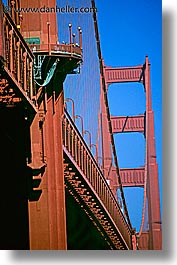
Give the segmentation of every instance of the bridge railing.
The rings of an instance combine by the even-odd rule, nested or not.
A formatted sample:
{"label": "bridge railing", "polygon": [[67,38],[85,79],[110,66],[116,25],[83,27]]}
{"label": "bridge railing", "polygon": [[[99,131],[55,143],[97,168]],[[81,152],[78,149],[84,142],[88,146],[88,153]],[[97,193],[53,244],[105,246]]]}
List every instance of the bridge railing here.
{"label": "bridge railing", "polygon": [[18,85],[30,99],[32,99],[34,92],[33,81],[33,55],[27,44],[23,38],[21,34],[16,27],[16,26],[12,19],[9,15],[8,13],[3,12],[3,23],[4,43],[5,51],[4,56],[5,62],[5,66],[11,75],[13,79],[17,82]]}
{"label": "bridge railing", "polygon": [[81,56],[82,54],[82,50],[79,46],[72,44],[29,44],[29,46],[32,52],[35,54],[36,51],[36,53],[43,52],[49,52],[53,54],[64,53],[62,54],[67,54],[67,53],[72,55],[73,54]]}
{"label": "bridge railing", "polygon": [[25,96],[32,100],[36,94],[34,83],[33,73],[34,59],[35,54],[41,53],[42,54],[47,52],[48,54],[64,56],[68,56],[72,57],[73,56],[77,58],[82,58],[82,48],[77,44],[72,43],[68,44],[50,44],[52,43],[46,44],[28,44],[22,36],[11,17],[8,13],[3,12],[3,44],[5,52],[4,53],[5,64],[5,68],[11,76],[12,79],[14,80]]}
{"label": "bridge railing", "polygon": [[67,111],[65,110],[62,129],[63,131],[63,144],[64,146],[70,154],[77,164],[101,200],[104,206],[116,225],[121,234],[129,247],[131,249],[131,229],[127,223],[125,218],[118,203],[113,194],[104,176],[92,154],[89,149],[75,125],[73,121],[67,113]]}

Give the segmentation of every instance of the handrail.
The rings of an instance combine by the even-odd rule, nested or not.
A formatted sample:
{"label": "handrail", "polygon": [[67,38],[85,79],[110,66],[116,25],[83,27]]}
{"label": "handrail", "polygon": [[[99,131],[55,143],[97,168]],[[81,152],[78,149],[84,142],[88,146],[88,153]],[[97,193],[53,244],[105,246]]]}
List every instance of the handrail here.
{"label": "handrail", "polygon": [[11,17],[10,17],[8,13],[3,12],[4,40],[5,54],[4,52],[5,65],[12,77],[17,83],[19,88],[23,90],[25,95],[26,96],[31,100],[32,100],[35,93],[34,89],[33,76],[33,61],[34,57],[33,54],[17,28]]}
{"label": "handrail", "polygon": [[[104,177],[102,172],[95,159],[92,153],[84,140],[76,126],[73,121],[66,109],[64,111],[64,116],[66,116],[69,121],[78,135],[78,136],[80,140],[84,146],[86,150],[89,154],[94,164],[97,168],[97,169],[102,176],[105,183],[108,187],[110,190],[110,192],[112,192],[105,178]],[[115,202],[117,202],[113,194],[112,194],[115,200]]]}
{"label": "handrail", "polygon": [[28,46],[28,45],[19,31],[16,26],[10,15],[7,13],[6,14],[3,10],[3,15],[6,20],[8,20],[8,22],[11,26],[15,32],[16,35],[19,39],[23,46],[27,51],[32,59],[34,58],[34,56],[29,47]]}
{"label": "handrail", "polygon": [[52,44],[30,44],[28,45],[31,50],[34,54],[37,53],[42,52],[59,53],[66,53],[73,54],[81,56],[82,54],[82,49],[80,47],[73,44],[54,44],[50,43]]}
{"label": "handrail", "polygon": [[89,182],[100,198],[102,202],[105,207],[119,230],[123,236],[130,248],[131,242],[131,237],[132,231],[126,219],[121,210],[119,205],[112,192],[101,170],[92,154],[84,140],[73,121],[70,117],[65,109],[63,119],[63,144],[88,180]]}

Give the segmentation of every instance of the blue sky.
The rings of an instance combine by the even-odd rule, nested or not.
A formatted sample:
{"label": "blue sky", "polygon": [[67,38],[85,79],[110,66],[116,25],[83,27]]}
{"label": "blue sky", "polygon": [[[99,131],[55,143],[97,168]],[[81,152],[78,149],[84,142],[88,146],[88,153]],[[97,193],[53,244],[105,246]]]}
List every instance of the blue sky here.
{"label": "blue sky", "polygon": [[[151,83],[153,107],[155,118],[155,130],[156,144],[157,160],[159,168],[160,196],[162,202],[162,70],[162,9],[160,0],[134,0],[118,1],[114,0],[106,1],[96,0],[96,6],[98,9],[98,21],[101,44],[102,54],[106,66],[127,66],[143,64],[145,60],[145,56],[148,55],[151,66]],[[111,115],[131,115],[144,113],[145,109],[145,94],[142,84],[133,84],[127,83],[125,84],[116,84],[109,86],[108,96]],[[144,156],[145,142],[143,136],[139,133],[133,134],[122,134],[114,136],[117,149],[118,158],[120,167],[136,167],[144,165]],[[132,220],[132,224],[138,229],[141,221],[141,210],[137,207],[142,204],[142,189],[136,189],[132,190],[126,189],[125,192],[130,216]]]}

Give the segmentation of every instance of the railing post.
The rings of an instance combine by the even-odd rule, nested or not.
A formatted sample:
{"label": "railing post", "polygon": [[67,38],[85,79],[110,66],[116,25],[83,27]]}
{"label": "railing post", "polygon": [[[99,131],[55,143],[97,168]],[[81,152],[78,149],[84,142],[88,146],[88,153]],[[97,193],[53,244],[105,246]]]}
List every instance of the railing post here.
{"label": "railing post", "polygon": [[13,66],[13,30],[10,30],[9,33],[9,46],[10,50],[9,48],[10,58],[10,69],[9,69],[11,73],[12,73],[14,69]]}
{"label": "railing post", "polygon": [[17,45],[17,78],[18,84],[20,81],[20,74],[21,76],[20,71],[20,41],[18,41],[16,45]]}
{"label": "railing post", "polygon": [[67,121],[65,117],[64,119],[64,141],[66,148],[67,146]]}
{"label": "railing post", "polygon": [[27,87],[27,62],[26,57],[27,59],[27,54],[25,51],[23,54],[23,88],[26,93]]}
{"label": "railing post", "polygon": [[84,166],[84,147],[82,143],[81,150],[81,159],[82,163],[81,161],[81,168],[83,172]]}
{"label": "railing post", "polygon": [[33,99],[33,63],[32,60],[29,64],[29,74],[30,72],[29,77],[30,81],[29,79],[30,85],[30,99]]}
{"label": "railing post", "polygon": [[69,122],[68,124],[68,149],[71,154],[71,126]]}
{"label": "railing post", "polygon": [[74,132],[72,127],[71,130],[71,153],[73,158],[75,158],[74,153]]}

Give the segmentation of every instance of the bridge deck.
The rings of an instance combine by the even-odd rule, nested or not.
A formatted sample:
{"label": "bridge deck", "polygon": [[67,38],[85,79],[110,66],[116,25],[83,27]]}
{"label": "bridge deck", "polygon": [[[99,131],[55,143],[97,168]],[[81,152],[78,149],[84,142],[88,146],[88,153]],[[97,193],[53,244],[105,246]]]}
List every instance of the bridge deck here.
{"label": "bridge deck", "polygon": [[132,249],[132,245],[131,240],[132,232],[120,207],[95,160],[72,120],[69,116],[66,111],[63,120],[63,148],[66,167],[65,168],[65,178],[66,186],[80,204],[84,204],[85,211],[87,211],[89,218],[93,218],[95,224],[102,232],[107,241],[111,242],[113,248],[118,249]]}

